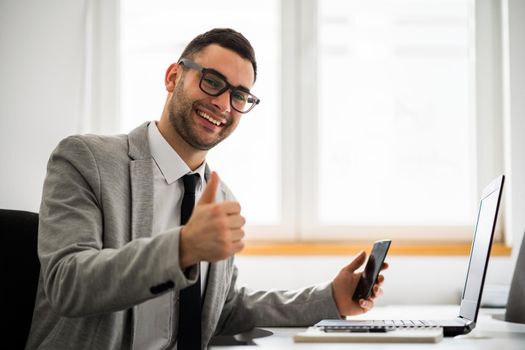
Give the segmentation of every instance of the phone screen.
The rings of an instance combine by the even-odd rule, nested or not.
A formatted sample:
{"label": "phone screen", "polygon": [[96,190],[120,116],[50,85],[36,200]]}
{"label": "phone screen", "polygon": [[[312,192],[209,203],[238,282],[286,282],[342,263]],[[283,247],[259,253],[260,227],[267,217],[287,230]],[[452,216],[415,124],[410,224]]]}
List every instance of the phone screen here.
{"label": "phone screen", "polygon": [[392,240],[381,240],[374,243],[373,247],[364,270],[353,295],[353,300],[357,301],[360,299],[367,299],[371,295],[373,286],[377,279],[382,265],[385,259]]}

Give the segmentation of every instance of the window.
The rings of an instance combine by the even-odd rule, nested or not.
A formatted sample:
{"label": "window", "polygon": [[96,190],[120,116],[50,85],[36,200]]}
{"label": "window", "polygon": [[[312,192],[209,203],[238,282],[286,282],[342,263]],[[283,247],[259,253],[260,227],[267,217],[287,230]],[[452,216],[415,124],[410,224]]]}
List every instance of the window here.
{"label": "window", "polygon": [[473,88],[474,84],[474,37],[473,33],[474,9],[472,1],[392,1],[388,0],[358,1],[327,0],[318,2],[318,114],[317,150],[318,154],[317,207],[317,222],[309,221],[307,227],[339,226],[356,227],[355,234],[364,227],[386,228],[406,231],[407,227],[418,227],[423,233],[428,227],[469,226],[472,222],[476,199],[475,175]]}
{"label": "window", "polygon": [[255,48],[259,67],[258,80],[252,91],[263,101],[253,111],[244,116],[237,131],[208,154],[208,160],[238,197],[248,221],[248,239],[292,240],[369,239],[387,236],[411,240],[444,238],[464,240],[470,238],[478,193],[475,106],[475,27],[476,13],[474,0],[404,0],[242,1],[178,3],[162,0],[145,3],[135,0],[121,3],[121,131],[126,132],[143,121],[159,119],[166,94],[163,85],[164,72],[194,36],[213,27],[231,27],[245,34]]}

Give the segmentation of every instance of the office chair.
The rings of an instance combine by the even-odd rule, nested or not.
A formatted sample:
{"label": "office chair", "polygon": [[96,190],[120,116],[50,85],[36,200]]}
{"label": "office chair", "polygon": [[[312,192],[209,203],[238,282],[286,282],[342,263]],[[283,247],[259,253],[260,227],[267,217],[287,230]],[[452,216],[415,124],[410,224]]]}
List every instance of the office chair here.
{"label": "office chair", "polygon": [[38,214],[24,211],[0,209],[0,227],[2,240],[1,263],[1,268],[4,273],[2,277],[2,317],[8,325],[7,329],[3,332],[4,336],[3,342],[10,345],[14,349],[24,349],[28,337],[31,324],[40,269],[40,265],[37,253],[38,219]]}
{"label": "office chair", "polygon": [[509,292],[505,317],[506,321],[521,323],[525,323],[525,235],[522,240],[520,251],[519,251],[513,276]]}

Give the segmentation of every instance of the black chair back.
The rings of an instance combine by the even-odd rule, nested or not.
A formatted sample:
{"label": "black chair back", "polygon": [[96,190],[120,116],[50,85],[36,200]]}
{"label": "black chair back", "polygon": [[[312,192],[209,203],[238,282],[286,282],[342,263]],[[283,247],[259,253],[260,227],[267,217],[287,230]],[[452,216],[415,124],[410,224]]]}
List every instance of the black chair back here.
{"label": "black chair back", "polygon": [[6,304],[2,308],[2,312],[7,312],[1,316],[8,325],[3,342],[14,349],[24,349],[27,340],[31,324],[40,269],[40,264],[37,253],[38,223],[38,214],[32,212],[0,209],[0,225],[3,247],[1,257],[3,271],[7,271],[7,276],[2,277],[2,304]]}

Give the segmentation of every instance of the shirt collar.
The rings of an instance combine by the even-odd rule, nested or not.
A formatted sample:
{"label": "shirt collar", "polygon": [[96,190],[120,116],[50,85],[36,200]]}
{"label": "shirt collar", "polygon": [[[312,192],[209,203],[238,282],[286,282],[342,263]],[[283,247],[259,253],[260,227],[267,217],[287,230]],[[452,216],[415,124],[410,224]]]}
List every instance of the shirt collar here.
{"label": "shirt collar", "polygon": [[148,137],[151,154],[163,176],[168,184],[172,183],[183,177],[184,175],[198,173],[202,181],[204,178],[205,166],[205,162],[193,172],[184,161],[165,139],[159,131],[155,121],[152,121],[148,127]]}

